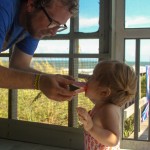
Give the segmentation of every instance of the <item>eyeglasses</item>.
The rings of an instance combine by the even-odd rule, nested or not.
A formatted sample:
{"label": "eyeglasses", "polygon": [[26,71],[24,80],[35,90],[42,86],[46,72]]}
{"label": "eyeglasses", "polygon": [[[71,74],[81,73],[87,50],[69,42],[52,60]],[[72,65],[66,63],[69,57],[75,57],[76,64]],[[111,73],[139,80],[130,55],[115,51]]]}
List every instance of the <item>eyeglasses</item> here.
{"label": "eyeglasses", "polygon": [[60,32],[66,30],[68,28],[66,24],[62,25],[61,25],[51,18],[44,7],[41,7],[41,9],[42,9],[44,13],[47,17],[50,23],[49,24],[47,27],[47,28],[51,28],[58,27],[57,33],[58,32]]}

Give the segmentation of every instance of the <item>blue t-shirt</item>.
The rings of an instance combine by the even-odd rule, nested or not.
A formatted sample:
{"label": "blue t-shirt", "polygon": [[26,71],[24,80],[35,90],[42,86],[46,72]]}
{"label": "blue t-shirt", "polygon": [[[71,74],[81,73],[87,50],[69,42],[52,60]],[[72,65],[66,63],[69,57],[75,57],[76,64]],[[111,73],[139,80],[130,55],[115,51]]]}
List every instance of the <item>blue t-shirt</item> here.
{"label": "blue t-shirt", "polygon": [[36,50],[39,40],[36,39],[31,36],[19,23],[19,13],[21,4],[21,0],[0,0],[0,52],[1,52],[8,49],[12,47],[13,44],[16,44],[17,47],[26,54],[33,55],[35,50]]}

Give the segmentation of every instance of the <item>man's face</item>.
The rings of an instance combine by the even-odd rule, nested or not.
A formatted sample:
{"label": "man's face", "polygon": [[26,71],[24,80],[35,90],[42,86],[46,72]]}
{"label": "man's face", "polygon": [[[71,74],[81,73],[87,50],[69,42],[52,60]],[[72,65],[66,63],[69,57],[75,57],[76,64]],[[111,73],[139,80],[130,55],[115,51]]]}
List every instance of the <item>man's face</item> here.
{"label": "man's face", "polygon": [[36,8],[31,12],[27,12],[26,17],[26,28],[31,35],[36,38],[40,39],[46,36],[54,36],[58,30],[60,26],[63,26],[64,28],[64,25],[67,21],[70,17],[71,19],[72,14],[62,5],[60,1],[54,1],[51,7],[46,7],[39,9],[41,10],[36,10]]}

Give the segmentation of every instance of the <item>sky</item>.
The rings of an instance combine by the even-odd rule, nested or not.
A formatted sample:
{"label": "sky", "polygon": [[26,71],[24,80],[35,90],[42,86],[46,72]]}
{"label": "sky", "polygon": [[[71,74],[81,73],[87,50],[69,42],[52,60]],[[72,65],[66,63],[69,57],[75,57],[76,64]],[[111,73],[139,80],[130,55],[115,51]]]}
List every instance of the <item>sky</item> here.
{"label": "sky", "polygon": [[150,27],[150,0],[126,0],[125,13],[126,27],[132,28],[137,27]]}
{"label": "sky", "polygon": [[[150,0],[125,0],[125,27],[128,28],[150,28]],[[98,20],[99,12],[99,0],[80,0],[79,7],[79,31],[82,32],[94,32],[98,30],[98,24],[99,18]],[[48,41],[50,42],[41,41],[37,50],[37,53],[41,51],[46,53],[46,52],[50,53],[51,52],[53,53],[54,51],[58,53],[69,53],[69,48],[68,43],[70,42],[65,40],[61,42],[59,41]],[[80,40],[79,43],[80,43],[80,47],[79,48],[81,53],[86,53],[87,51],[90,53],[98,53],[98,40],[88,40],[88,42],[84,40]],[[149,54],[150,48],[150,40],[142,40],[141,43],[141,61],[150,61],[150,52]],[[135,56],[135,41],[131,40],[132,41],[127,40],[125,45],[126,49],[126,60],[131,61],[133,60],[133,56]],[[69,20],[67,23],[68,27],[69,25]],[[70,30],[63,32],[66,33]]]}

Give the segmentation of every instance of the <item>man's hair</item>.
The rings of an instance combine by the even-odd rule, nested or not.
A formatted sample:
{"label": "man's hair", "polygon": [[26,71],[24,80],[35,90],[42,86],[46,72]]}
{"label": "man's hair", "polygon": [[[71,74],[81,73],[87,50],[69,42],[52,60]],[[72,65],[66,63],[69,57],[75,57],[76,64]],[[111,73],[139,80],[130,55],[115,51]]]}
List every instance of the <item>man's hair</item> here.
{"label": "man's hair", "polygon": [[[78,0],[57,0],[58,1],[60,1],[68,10],[71,14],[75,14],[77,12],[78,8]],[[34,4],[36,8],[46,7],[51,5],[52,3],[56,1],[56,0],[39,0],[34,0]]]}
{"label": "man's hair", "polygon": [[106,87],[110,88],[111,92],[110,96],[108,97],[108,101],[106,102],[112,103],[116,105],[121,106],[125,104],[126,102],[134,99],[137,89],[137,79],[136,75],[134,71],[131,67],[124,63],[117,61],[107,60],[109,61],[103,61],[98,64],[95,69],[99,71],[96,71],[96,80],[98,83],[100,87]]}

